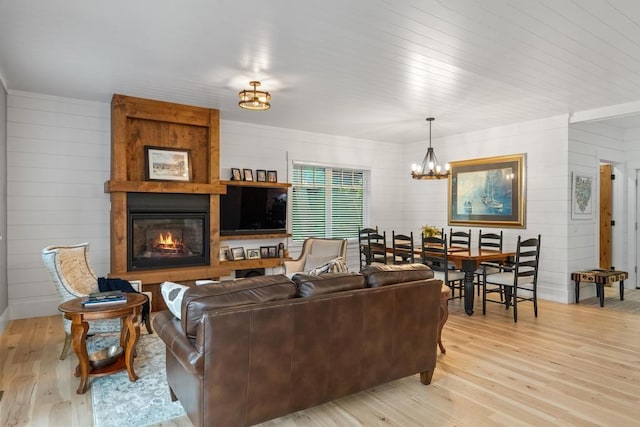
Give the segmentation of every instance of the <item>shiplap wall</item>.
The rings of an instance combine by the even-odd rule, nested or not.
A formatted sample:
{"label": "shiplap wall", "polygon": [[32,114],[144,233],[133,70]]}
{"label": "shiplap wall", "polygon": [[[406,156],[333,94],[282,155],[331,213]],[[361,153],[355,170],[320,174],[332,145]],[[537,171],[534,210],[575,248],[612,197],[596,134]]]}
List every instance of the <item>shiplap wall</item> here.
{"label": "shiplap wall", "polygon": [[[529,237],[542,234],[542,242],[539,281],[539,294],[541,298],[564,302],[568,302],[567,242],[567,211],[568,207],[567,150],[568,116],[559,116],[547,119],[534,121],[442,138],[433,138],[432,143],[440,162],[454,161],[513,154],[526,153],[526,229],[504,229],[504,246],[515,250],[517,236]],[[419,233],[419,227],[425,224],[448,228],[447,200],[448,196],[448,181],[413,181],[408,175],[404,180],[406,208],[406,223]],[[405,161],[407,171],[410,163],[420,161],[427,146],[423,143],[408,146]],[[486,227],[471,227],[475,246],[479,230],[493,230]],[[434,135],[436,135],[437,120],[434,124]]]}
{"label": "shiplap wall", "polygon": [[7,95],[2,77],[0,75],[0,235],[2,239],[0,242],[0,335],[7,325],[9,320],[9,310],[7,268],[7,242],[6,238],[7,234],[6,203],[6,147],[7,143],[6,136],[6,129],[7,125],[6,121]]}
{"label": "shiplap wall", "polygon": [[[109,267],[109,196],[103,192],[103,183],[109,179],[110,161],[110,105],[11,90],[8,97],[8,268],[10,319],[56,314],[58,301],[41,259],[41,248],[51,244],[69,244],[87,241],[91,242],[90,259],[97,276],[107,275]],[[395,169],[401,160],[401,151],[397,145],[232,122],[221,120],[221,157],[222,177],[228,179],[230,167],[277,170],[280,181],[289,181],[290,159],[372,169],[372,185],[377,189],[372,196],[372,221],[391,228],[402,224],[402,213],[397,207],[402,204],[402,192],[398,185]],[[265,241],[232,241],[227,244],[246,247],[264,245]],[[357,267],[357,247],[352,245],[349,252],[350,264]],[[296,256],[299,249],[294,244],[290,248],[291,255]]]}
{"label": "shiplap wall", "polygon": [[102,189],[110,174],[110,104],[89,102],[30,93],[10,91],[8,99],[7,147],[8,177],[7,211],[8,221],[8,274],[10,315],[12,319],[53,314],[57,313],[58,299],[41,259],[41,251],[46,245],[91,242],[90,255],[92,264],[99,277],[107,274],[109,266],[109,197]]}
{"label": "shiplap wall", "polygon": [[[587,172],[595,177],[593,215],[592,219],[571,219],[571,198],[569,201],[567,259],[569,272],[585,269],[599,267],[599,166],[601,162],[611,163],[616,177],[613,183],[613,218],[617,225],[612,228],[612,263],[617,269],[627,270],[626,250],[628,246],[627,229],[626,167],[624,132],[620,129],[611,127],[601,122],[571,124],[569,128],[569,169],[567,177],[570,186],[572,172]],[[582,298],[593,296],[592,291],[580,293]],[[570,299],[575,302],[574,287],[570,287]]]}
{"label": "shiplap wall", "polygon": [[640,212],[640,199],[637,186],[637,179],[640,172],[640,128],[626,130],[624,134],[624,150],[627,168],[625,181],[626,185],[625,199],[628,201],[626,210],[627,216],[628,243],[626,257],[626,263],[630,276],[629,284],[640,289],[640,282],[637,269],[638,263],[638,252],[640,249],[640,231],[636,225],[639,220]]}

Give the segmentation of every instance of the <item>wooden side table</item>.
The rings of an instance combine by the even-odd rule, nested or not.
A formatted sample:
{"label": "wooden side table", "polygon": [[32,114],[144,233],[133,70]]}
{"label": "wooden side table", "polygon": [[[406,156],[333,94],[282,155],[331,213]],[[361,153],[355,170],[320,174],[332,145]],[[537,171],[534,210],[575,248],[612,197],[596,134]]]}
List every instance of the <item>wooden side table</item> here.
{"label": "wooden side table", "polygon": [[604,285],[611,286],[612,283],[619,282],[619,287],[620,301],[624,300],[624,280],[628,278],[628,273],[623,271],[597,269],[573,272],[571,277],[575,284],[575,299],[576,303],[579,303],[580,282],[594,283],[596,287],[596,295],[599,299],[600,307],[604,307]]}
{"label": "wooden side table", "polygon": [[[102,376],[120,371],[126,368],[130,381],[135,382],[138,378],[134,371],[133,362],[134,350],[140,335],[140,317],[142,306],[146,301],[146,296],[136,293],[126,293],[127,301],[119,304],[97,306],[82,306],[82,298],[76,298],[63,303],[57,308],[63,313],[65,318],[72,320],[71,331],[73,347],[79,361],[79,365],[76,369],[75,375],[80,377],[80,383],[76,393],[84,394],[88,385],[88,377],[93,376]],[[87,321],[121,318],[121,326],[120,344],[125,352],[111,364],[104,367],[94,368],[90,366],[86,343],[86,339],[89,326]]]}

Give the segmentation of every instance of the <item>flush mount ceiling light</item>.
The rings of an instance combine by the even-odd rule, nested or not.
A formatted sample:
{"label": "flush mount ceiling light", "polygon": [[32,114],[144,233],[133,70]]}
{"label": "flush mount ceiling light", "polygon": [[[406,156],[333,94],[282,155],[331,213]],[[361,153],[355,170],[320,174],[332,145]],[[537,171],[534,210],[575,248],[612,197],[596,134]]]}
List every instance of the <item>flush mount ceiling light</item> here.
{"label": "flush mount ceiling light", "polygon": [[421,164],[422,165],[414,164],[412,166],[412,170],[411,175],[413,179],[423,180],[432,179],[447,179],[449,176],[449,165],[448,163],[444,165],[444,171],[439,163],[431,144],[431,125],[435,118],[428,118],[426,119],[429,123],[429,146],[426,154]]}
{"label": "flush mount ceiling light", "polygon": [[271,97],[270,92],[256,90],[262,84],[257,81],[252,81],[249,83],[254,89],[244,90],[238,93],[240,98],[239,107],[250,110],[261,111],[267,110],[271,107],[269,101]]}

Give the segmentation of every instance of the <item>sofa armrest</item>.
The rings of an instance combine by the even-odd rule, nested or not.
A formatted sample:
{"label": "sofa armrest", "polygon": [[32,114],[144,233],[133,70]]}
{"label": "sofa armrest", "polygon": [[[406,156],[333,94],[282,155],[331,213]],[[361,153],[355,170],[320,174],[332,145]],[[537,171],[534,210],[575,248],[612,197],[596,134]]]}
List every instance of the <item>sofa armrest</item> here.
{"label": "sofa armrest", "polygon": [[174,317],[170,311],[166,310],[156,314],[153,319],[153,325],[156,332],[166,345],[168,351],[170,351],[185,369],[190,373],[202,377],[204,372],[204,353],[199,351],[197,347],[187,338],[182,329],[180,321]]}

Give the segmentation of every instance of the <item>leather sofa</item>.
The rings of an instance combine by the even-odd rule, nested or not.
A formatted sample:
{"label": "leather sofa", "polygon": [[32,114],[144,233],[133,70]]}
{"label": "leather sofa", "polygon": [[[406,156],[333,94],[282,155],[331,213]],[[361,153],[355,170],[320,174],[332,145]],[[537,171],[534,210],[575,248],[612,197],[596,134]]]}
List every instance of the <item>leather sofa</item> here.
{"label": "leather sofa", "polygon": [[166,371],[172,399],[180,401],[194,426],[245,426],[259,423],[317,405],[391,381],[419,373],[421,382],[429,385],[436,365],[436,349],[439,326],[442,280],[434,279],[432,270],[421,264],[397,265],[374,265],[366,267],[361,273],[329,273],[318,276],[298,274],[291,280],[284,275],[264,276],[193,287],[184,292],[180,320],[166,310],[155,315],[152,325],[166,345]]}

